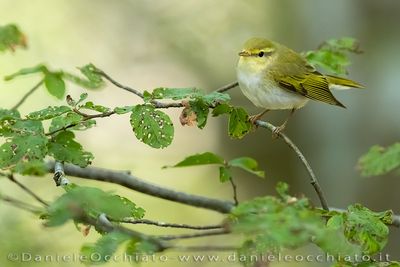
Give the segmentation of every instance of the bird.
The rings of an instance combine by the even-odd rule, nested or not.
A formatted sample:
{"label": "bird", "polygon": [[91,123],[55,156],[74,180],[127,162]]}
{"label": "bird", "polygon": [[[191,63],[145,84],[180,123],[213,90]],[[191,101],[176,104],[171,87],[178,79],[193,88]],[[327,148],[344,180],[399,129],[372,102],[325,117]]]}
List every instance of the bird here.
{"label": "bird", "polygon": [[248,40],[244,43],[243,48],[239,53],[239,58],[236,70],[237,78],[239,86],[243,94],[256,106],[264,109],[264,111],[256,115],[250,116],[250,120],[253,124],[267,112],[271,110],[290,110],[290,114],[280,126],[276,127],[273,133],[275,137],[284,130],[289,119],[297,109],[299,109],[306,105],[311,99],[344,108],[346,107],[332,94],[331,89],[338,89],[363,88],[364,86],[356,82],[346,78],[330,75],[325,75],[316,70],[303,56],[291,49],[279,43],[264,38],[254,37]]}

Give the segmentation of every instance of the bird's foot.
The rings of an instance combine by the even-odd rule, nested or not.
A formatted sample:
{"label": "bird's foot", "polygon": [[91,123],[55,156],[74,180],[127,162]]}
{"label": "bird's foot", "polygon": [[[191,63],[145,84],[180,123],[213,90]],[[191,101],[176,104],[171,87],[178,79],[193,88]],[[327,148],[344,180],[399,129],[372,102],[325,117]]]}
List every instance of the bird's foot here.
{"label": "bird's foot", "polygon": [[281,133],[285,128],[286,125],[284,124],[281,125],[276,127],[275,128],[272,133],[272,137],[273,139],[277,139]]}
{"label": "bird's foot", "polygon": [[251,124],[255,124],[253,125],[257,124],[255,122],[261,118],[262,114],[261,113],[259,114],[253,115],[249,117],[249,122],[250,120]]}

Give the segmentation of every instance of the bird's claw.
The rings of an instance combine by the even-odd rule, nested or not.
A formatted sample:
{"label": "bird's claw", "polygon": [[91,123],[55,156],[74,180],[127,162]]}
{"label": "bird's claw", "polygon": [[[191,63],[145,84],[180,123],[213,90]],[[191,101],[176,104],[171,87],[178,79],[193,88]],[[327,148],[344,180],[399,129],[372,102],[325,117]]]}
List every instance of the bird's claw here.
{"label": "bird's claw", "polygon": [[273,139],[277,139],[282,131],[285,129],[285,125],[283,125],[279,126],[275,127],[275,128],[272,133],[272,137]]}

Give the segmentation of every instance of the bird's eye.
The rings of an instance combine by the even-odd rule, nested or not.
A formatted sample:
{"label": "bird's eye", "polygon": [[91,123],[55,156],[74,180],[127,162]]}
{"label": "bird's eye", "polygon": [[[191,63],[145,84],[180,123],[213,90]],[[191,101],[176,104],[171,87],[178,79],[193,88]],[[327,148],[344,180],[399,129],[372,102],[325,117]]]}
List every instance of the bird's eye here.
{"label": "bird's eye", "polygon": [[262,51],[258,53],[258,55],[259,57],[263,57],[264,56],[264,52]]}

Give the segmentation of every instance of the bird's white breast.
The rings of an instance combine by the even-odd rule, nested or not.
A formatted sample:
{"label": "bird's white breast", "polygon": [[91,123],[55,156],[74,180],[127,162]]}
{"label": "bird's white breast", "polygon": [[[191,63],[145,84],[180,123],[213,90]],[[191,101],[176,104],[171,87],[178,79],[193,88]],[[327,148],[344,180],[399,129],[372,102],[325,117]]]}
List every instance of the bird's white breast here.
{"label": "bird's white breast", "polygon": [[[298,95],[278,86],[275,81],[269,81],[265,77],[265,69],[260,71],[255,71],[256,68],[252,68],[248,66],[249,62],[239,62],[237,69],[237,76],[240,88],[244,95],[255,105],[262,108],[274,110],[275,109],[297,109],[303,107],[308,102],[308,98]],[[243,61],[247,59],[239,59]]]}

